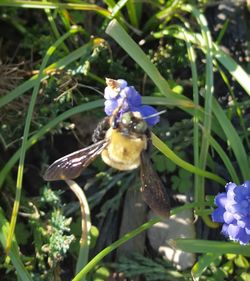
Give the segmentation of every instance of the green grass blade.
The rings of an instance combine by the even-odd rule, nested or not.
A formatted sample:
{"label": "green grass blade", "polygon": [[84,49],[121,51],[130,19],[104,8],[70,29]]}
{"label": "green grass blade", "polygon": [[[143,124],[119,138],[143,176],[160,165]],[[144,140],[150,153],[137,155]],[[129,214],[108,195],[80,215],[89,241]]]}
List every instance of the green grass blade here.
{"label": "green grass blade", "polygon": [[227,253],[243,255],[247,257],[250,257],[250,245],[245,246],[237,243],[231,242],[213,241],[194,239],[179,239],[171,241],[171,245],[175,248],[179,249],[186,252],[197,253],[206,253],[223,254],[227,254]]}
{"label": "green grass blade", "polygon": [[115,4],[116,5],[112,7],[112,17],[114,17],[120,14],[121,9],[125,6],[128,0],[120,0]]}
{"label": "green grass blade", "polygon": [[133,27],[138,28],[139,28],[139,24],[141,15],[141,7],[142,3],[138,2],[137,2],[134,0],[128,0],[126,5],[129,18],[131,23]]}
{"label": "green grass blade", "polygon": [[136,61],[149,76],[152,80],[158,87],[160,91],[163,95],[167,97],[172,95],[171,89],[166,81],[161,75],[155,66],[151,63],[149,59],[146,55],[141,49],[133,40],[128,34],[115,19],[111,21],[106,30],[106,33],[112,37],[132,58],[132,59]]}
{"label": "green grass blade", "polygon": [[96,12],[105,17],[108,18],[110,17],[110,12],[107,10],[97,5],[92,4],[88,4],[70,3],[71,2],[65,3],[52,2],[30,1],[19,1],[17,0],[13,1],[5,0],[1,0],[0,5],[0,6],[15,7],[22,8],[43,9],[47,9],[45,8],[52,9],[63,9],[87,11],[92,11]]}
{"label": "green grass blade", "polygon": [[[9,256],[14,267],[15,267],[18,277],[23,281],[31,281],[33,280],[21,260],[17,243],[15,239],[13,239],[12,247],[11,248],[9,252]],[[2,248],[6,248],[7,234],[8,236],[9,230],[9,224],[5,216],[3,211],[0,206],[0,241],[2,245]]]}
{"label": "green grass blade", "polygon": [[232,97],[234,106],[238,116],[239,120],[243,133],[244,137],[242,137],[243,144],[245,140],[246,143],[249,150],[250,148],[250,141],[248,137],[248,135],[246,121],[243,117],[244,113],[244,111],[239,104],[238,100],[235,96],[233,89],[230,84],[229,80],[225,73],[219,65],[220,64],[216,63],[216,67],[218,70],[223,80],[226,85],[231,96]]}
{"label": "green grass blade", "polygon": [[202,274],[207,268],[207,267],[211,265],[212,261],[213,262],[221,256],[220,254],[216,253],[207,253],[198,258],[200,259],[196,262],[192,268],[191,272],[193,279],[198,281]]}
{"label": "green grass blade", "polygon": [[[198,163],[198,168],[205,169],[207,165],[208,151],[210,145],[209,140],[211,134],[212,122],[212,103],[214,86],[213,71],[213,57],[212,48],[213,44],[210,32],[208,28],[208,24],[204,15],[197,10],[194,6],[189,5],[185,6],[187,7],[197,21],[200,27],[202,37],[205,43],[206,68],[205,85],[205,93],[204,97],[205,103],[204,109],[203,130],[201,144],[200,155]],[[196,198],[197,202],[203,202],[205,199],[205,181],[204,177],[197,177],[196,188]],[[209,216],[203,216],[203,220],[208,226],[212,227],[213,223]],[[199,211],[203,212],[203,207]]]}
{"label": "green grass blade", "polygon": [[[173,97],[172,96],[167,98],[165,97],[156,97],[144,96],[146,97],[142,97],[142,99],[143,103],[155,105],[158,105],[173,106],[179,107],[183,109],[190,109],[190,103],[184,100],[177,99]],[[196,110],[199,112],[196,114],[202,114],[203,111],[201,107],[197,107]],[[193,111],[193,105],[191,108],[192,108]]]}
{"label": "green grass blade", "polygon": [[[205,43],[206,55],[206,72],[205,83],[206,83],[204,99],[205,100],[204,113],[203,128],[200,153],[200,158],[198,162],[198,167],[202,169],[206,168],[209,144],[209,138],[211,133],[212,113],[212,107],[213,85],[213,73],[212,50],[212,41],[207,22],[203,14],[201,14],[194,6],[189,6],[200,27],[202,36]],[[205,186],[204,188],[205,183],[203,177],[198,177],[197,190],[196,189],[197,195],[196,201],[205,201]]]}
{"label": "green grass blade", "polygon": [[237,132],[229,120],[221,107],[218,102],[214,99],[213,100],[213,112],[224,131],[228,139],[229,143],[233,150],[243,178],[243,180],[245,180],[249,179],[250,169],[246,152],[241,140],[240,136],[237,133]]}
{"label": "green grass blade", "polygon": [[236,172],[234,166],[233,168],[232,162],[229,158],[228,156],[217,141],[211,136],[210,137],[209,141],[211,145],[215,150],[218,154],[223,162],[231,178],[226,181],[232,181],[237,184],[240,184],[240,181],[238,176]]}
{"label": "green grass blade", "polygon": [[[195,167],[199,167],[199,117],[197,110],[199,103],[198,79],[198,76],[196,64],[196,56],[195,51],[187,37],[185,35],[185,31],[183,34],[186,39],[187,52],[190,64],[192,76],[193,94],[193,101],[195,105],[193,120],[193,141],[194,165]],[[194,176],[194,201],[196,202],[200,202],[199,198],[201,198],[204,191],[200,192],[199,179],[199,177],[196,173]],[[200,200],[204,202],[204,199]]]}
{"label": "green grass blade", "polygon": [[[159,25],[163,19],[167,22],[173,18],[176,12],[176,10],[178,10],[180,5],[182,5],[183,0],[176,0],[172,1],[167,1],[166,4],[167,8],[162,9],[162,8],[159,4],[158,10],[160,10],[159,12],[153,13],[152,17],[148,19],[148,20],[144,25],[143,29],[145,33],[147,32],[151,32],[155,27]],[[158,5],[155,3],[153,4],[155,4]]]}
{"label": "green grass blade", "polygon": [[176,11],[176,9],[177,11],[182,4],[183,6],[183,1],[181,0],[177,0],[173,1],[169,1],[169,3],[167,3],[168,7],[164,9],[163,9],[155,14],[155,17],[159,20],[165,20],[167,22],[169,21],[169,17],[170,19]]}
{"label": "green grass blade", "polygon": [[208,178],[217,182],[223,185],[227,184],[226,183],[225,180],[218,176],[210,172],[208,172],[197,167],[196,167],[189,163],[185,161],[178,156],[163,142],[154,134],[152,134],[152,139],[153,145],[167,157],[177,165],[190,172],[198,175],[204,177]]}
{"label": "green grass blade", "polygon": [[220,30],[215,42],[217,45],[220,45],[223,38],[228,28],[230,21],[231,20],[227,19],[226,20],[223,25],[221,29],[222,30]]}
{"label": "green grass blade", "polygon": [[250,77],[248,74],[236,61],[223,51],[215,44],[213,46],[214,55],[217,60],[221,63],[236,80],[242,87],[246,92],[249,96],[250,94]]}
{"label": "green grass blade", "polygon": [[104,2],[109,8],[113,8],[115,5],[116,4],[114,0],[104,0]]}
{"label": "green grass blade", "polygon": [[[47,16],[48,22],[50,23],[51,29],[54,35],[55,39],[56,40],[60,38],[60,32],[59,32],[56,24],[53,17],[52,13],[50,9],[44,9],[45,12]],[[63,43],[62,42],[62,47],[66,53],[69,53],[69,50],[67,46]],[[46,3],[48,1],[46,0],[41,0]],[[67,30],[69,30],[68,28]]]}

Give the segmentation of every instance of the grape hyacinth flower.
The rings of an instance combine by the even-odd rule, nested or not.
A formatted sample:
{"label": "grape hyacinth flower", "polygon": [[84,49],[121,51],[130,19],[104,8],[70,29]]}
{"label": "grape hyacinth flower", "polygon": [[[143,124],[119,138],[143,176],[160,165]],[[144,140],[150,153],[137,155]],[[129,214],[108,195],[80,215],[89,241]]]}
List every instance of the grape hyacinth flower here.
{"label": "grape hyacinth flower", "polygon": [[222,232],[225,236],[234,241],[236,241],[243,245],[249,244],[250,240],[250,181],[246,181],[241,185],[237,186],[236,184],[231,182],[226,185],[226,192],[218,194],[215,198],[215,203],[218,208],[214,210],[212,214],[212,218],[214,222],[223,223]]}
{"label": "grape hyacinth flower", "polygon": [[[119,113],[122,114],[128,111],[139,112],[145,120],[149,126],[153,126],[159,122],[159,115],[156,115],[157,111],[154,107],[147,105],[142,105],[141,96],[135,89],[133,86],[129,86],[125,80],[121,79],[115,80],[106,78],[106,82],[107,86],[104,91],[104,98],[106,99],[105,104],[105,112],[108,116],[112,115],[113,111],[122,104],[122,106]],[[150,115],[154,116],[147,118],[144,117],[152,116]]]}

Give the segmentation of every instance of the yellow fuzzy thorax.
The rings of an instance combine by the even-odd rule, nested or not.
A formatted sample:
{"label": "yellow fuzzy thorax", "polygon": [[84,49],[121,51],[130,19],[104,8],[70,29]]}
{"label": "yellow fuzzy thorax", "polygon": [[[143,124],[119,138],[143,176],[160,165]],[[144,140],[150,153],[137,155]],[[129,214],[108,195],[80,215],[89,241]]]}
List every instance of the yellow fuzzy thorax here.
{"label": "yellow fuzzy thorax", "polygon": [[106,138],[110,140],[109,144],[103,151],[101,155],[104,162],[110,166],[119,170],[131,170],[137,168],[140,164],[140,158],[141,152],[147,148],[147,140],[145,135],[138,137],[133,135],[129,136],[124,135],[116,129],[110,128],[106,134]]}

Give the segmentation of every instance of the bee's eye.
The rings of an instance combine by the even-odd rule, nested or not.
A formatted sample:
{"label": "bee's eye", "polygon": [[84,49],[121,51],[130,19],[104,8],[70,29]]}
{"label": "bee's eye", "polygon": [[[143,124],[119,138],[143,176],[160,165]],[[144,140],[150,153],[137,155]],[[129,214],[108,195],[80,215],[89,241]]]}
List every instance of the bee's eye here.
{"label": "bee's eye", "polygon": [[132,117],[130,112],[127,112],[123,114],[121,118],[121,123],[124,125],[129,125],[130,124],[132,120],[131,121]]}
{"label": "bee's eye", "polygon": [[141,120],[141,121],[136,123],[133,127],[134,131],[137,133],[144,133],[147,129],[147,125],[145,121]]}

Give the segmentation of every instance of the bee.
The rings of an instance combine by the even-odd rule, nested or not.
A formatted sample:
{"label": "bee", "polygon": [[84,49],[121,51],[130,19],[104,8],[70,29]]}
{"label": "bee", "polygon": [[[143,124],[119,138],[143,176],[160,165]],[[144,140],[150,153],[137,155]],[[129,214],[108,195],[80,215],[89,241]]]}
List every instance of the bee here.
{"label": "bee", "polygon": [[149,154],[151,143],[151,133],[146,122],[139,112],[126,112],[121,115],[118,107],[111,116],[106,117],[99,123],[92,136],[93,144],[63,157],[57,160],[49,166],[44,175],[44,180],[48,181],[52,181],[77,178],[86,167],[93,162],[98,155],[101,155],[103,161],[108,165],[118,170],[124,171],[136,169],[140,166],[141,189],[142,196],[147,205],[158,215],[164,217],[169,217],[170,208],[169,199],[164,186],[158,175],[154,170],[150,159]]}

